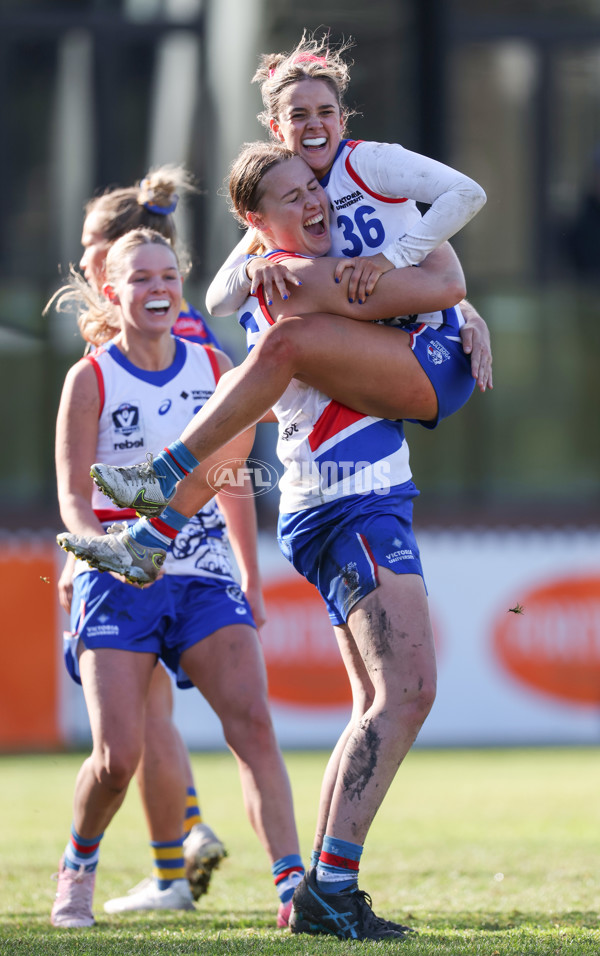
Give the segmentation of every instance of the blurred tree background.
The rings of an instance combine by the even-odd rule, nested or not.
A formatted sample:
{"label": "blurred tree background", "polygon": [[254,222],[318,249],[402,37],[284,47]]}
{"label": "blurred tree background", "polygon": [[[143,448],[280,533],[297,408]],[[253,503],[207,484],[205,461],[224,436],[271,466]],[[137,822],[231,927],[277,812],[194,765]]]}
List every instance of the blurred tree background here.
{"label": "blurred tree background", "polygon": [[[202,311],[206,286],[238,236],[222,190],[228,167],[243,142],[265,136],[255,117],[262,105],[251,81],[260,52],[293,48],[303,29],[330,28],[333,41],[352,36],[356,42],[348,104],[358,112],[351,122],[352,137],[397,142],[451,164],[477,179],[489,194],[486,207],[453,242],[467,275],[468,295],[490,325],[494,351],[495,390],[483,396],[476,393],[464,410],[433,433],[407,425],[415,481],[423,492],[416,524],[599,524],[600,185],[600,6],[596,0],[372,0],[305,0],[301,5],[288,0],[2,0],[0,11],[0,179],[3,195],[3,228],[0,233],[0,390],[3,456],[0,461],[0,526],[6,529],[59,529],[53,461],[54,422],[64,373],[83,351],[72,316],[42,316],[42,309],[71,262],[79,262],[83,203],[106,186],[133,184],[152,165],[182,161],[195,173],[203,192],[180,211],[180,232],[192,252],[194,268],[185,292]],[[243,356],[243,341],[234,318],[211,320],[212,329],[239,361]],[[273,457],[273,426],[263,426],[257,446],[259,457]],[[259,497],[263,525],[274,522],[276,495]]]}

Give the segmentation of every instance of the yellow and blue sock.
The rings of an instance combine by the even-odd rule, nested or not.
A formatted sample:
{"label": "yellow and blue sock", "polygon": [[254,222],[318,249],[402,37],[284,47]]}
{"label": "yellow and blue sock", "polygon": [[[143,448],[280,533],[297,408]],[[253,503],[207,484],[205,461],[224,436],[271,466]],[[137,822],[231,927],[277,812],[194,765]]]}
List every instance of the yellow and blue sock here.
{"label": "yellow and blue sock", "polygon": [[296,887],[301,880],[304,874],[304,867],[301,858],[298,854],[289,854],[277,860],[272,864],[272,871],[276,888],[281,902],[285,904],[290,900]]}
{"label": "yellow and blue sock", "polygon": [[196,791],[192,785],[187,788],[186,801],[186,806],[184,822],[184,837],[188,835],[194,825],[202,823],[202,815]]}
{"label": "yellow and blue sock", "polygon": [[316,879],[319,890],[325,894],[331,894],[353,889],[358,883],[359,862],[363,850],[363,846],[351,842],[333,838],[325,835],[322,848],[317,866]]}
{"label": "yellow and blue sock", "polygon": [[91,839],[87,839],[80,836],[72,824],[70,838],[64,853],[64,864],[68,869],[79,870],[82,865],[86,872],[92,872],[96,870],[99,859],[99,847],[103,834]]}
{"label": "yellow and blue sock", "polygon": [[165,890],[176,880],[185,879],[185,865],[183,851],[183,835],[179,840],[167,842],[152,841],[151,845],[153,856],[153,869],[152,874],[160,890]]}

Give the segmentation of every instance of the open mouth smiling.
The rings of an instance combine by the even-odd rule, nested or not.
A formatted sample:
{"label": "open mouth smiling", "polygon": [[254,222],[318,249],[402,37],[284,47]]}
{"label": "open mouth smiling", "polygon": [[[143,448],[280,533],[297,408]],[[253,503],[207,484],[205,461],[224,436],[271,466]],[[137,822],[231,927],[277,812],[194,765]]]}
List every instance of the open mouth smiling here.
{"label": "open mouth smiling", "polygon": [[326,145],[327,141],[326,137],[317,137],[313,138],[302,139],[302,146],[308,149],[314,149],[321,148]]}
{"label": "open mouth smiling", "polygon": [[302,227],[312,235],[318,237],[324,235],[326,232],[326,227],[323,214],[322,213],[318,213],[305,221]]}
{"label": "open mouth smiling", "polygon": [[151,300],[145,303],[145,308],[154,314],[163,315],[167,313],[170,307],[170,302],[166,299],[154,299],[156,300]]}

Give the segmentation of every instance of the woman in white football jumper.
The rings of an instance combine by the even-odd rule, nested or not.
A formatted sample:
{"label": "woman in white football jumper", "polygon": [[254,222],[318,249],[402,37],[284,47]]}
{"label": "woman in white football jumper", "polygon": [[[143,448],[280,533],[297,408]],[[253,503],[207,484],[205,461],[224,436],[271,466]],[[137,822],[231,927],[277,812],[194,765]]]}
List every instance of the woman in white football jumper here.
{"label": "woman in white football jumper", "polygon": [[[473,391],[474,381],[458,335],[461,314],[452,307],[464,294],[463,272],[449,245],[433,251],[419,269],[393,269],[383,274],[364,304],[348,302],[348,272],[342,269],[338,285],[332,280],[339,261],[325,256],[330,243],[328,198],[304,160],[282,147],[259,142],[243,151],[232,171],[230,190],[238,214],[257,230],[260,253],[274,254],[301,283],[294,291],[294,302],[269,307],[259,290],[239,311],[253,350],[243,364],[227,374],[214,395],[175,442],[144,466],[124,469],[93,465],[95,481],[115,500],[124,495],[138,510],[161,511],[179,479],[232,435],[240,433],[242,420],[256,421],[273,405],[280,423],[279,453],[285,465],[279,534],[281,546],[296,568],[317,586],[326,602],[353,691],[353,714],[330,759],[323,784],[311,872],[295,892],[291,926],[295,932],[326,932],[346,938],[401,938],[406,928],[375,916],[357,885],[358,862],[372,819],[433,702],[435,691],[435,657],[419,554],[411,525],[412,501],[417,492],[411,478],[402,420],[385,420],[386,409],[433,425],[459,408]],[[123,553],[144,534],[147,517],[125,533],[92,538],[61,534],[58,542],[101,567],[113,567],[103,556],[110,539],[115,543],[112,554]],[[292,381],[294,357],[278,330],[299,327],[299,339],[317,331],[327,339],[322,358]],[[359,339],[358,351],[349,365],[330,359],[331,341],[342,346],[348,326]],[[421,313],[421,321],[404,329],[371,324],[374,320],[399,313]],[[173,508],[185,512],[184,480],[173,499]],[[323,384],[329,381],[337,387],[336,402]],[[115,565],[129,573],[127,559]],[[312,315],[317,307],[328,314]]]}
{"label": "woman in white football jumper", "polygon": [[[124,897],[106,902],[105,909],[112,913],[140,909],[173,909],[189,907],[191,895],[195,900],[208,891],[212,873],[227,853],[223,843],[203,819],[187,749],[173,719],[174,701],[172,680],[163,666],[154,669],[146,706],[144,746],[136,776],[152,842],[160,840],[161,827],[173,804],[173,795],[185,786],[184,857],[190,892],[182,882],[158,890],[157,879],[146,879]],[[177,232],[174,214],[181,194],[197,190],[189,174],[183,167],[168,165],[150,170],[144,178],[133,186],[109,188],[86,203],[81,239],[83,252],[79,265],[91,287],[100,293],[105,280],[105,263],[107,251],[113,242],[132,229],[146,227],[159,232],[177,249]],[[253,499],[222,496],[224,522],[216,503],[212,504],[211,534],[197,536],[198,550],[208,540],[212,551],[225,549],[226,523],[239,564],[243,589],[251,606],[255,622],[259,628],[265,620],[256,549],[256,517]],[[202,315],[183,299],[182,307],[172,332],[191,341],[220,348],[219,344]],[[119,332],[118,323],[112,328],[103,316],[102,325],[96,324],[88,311],[79,314],[79,329],[89,351],[104,344]],[[74,555],[69,555],[58,582],[59,600],[65,611],[70,615],[73,589]]]}
{"label": "woman in white football jumper", "polygon": [[[73,578],[72,635],[67,661],[71,674],[82,682],[92,731],[93,750],[80,769],[76,783],[71,836],[61,861],[51,922],[58,926],[93,926],[92,901],[100,839],[123,800],[142,753],[146,701],[159,657],[173,670],[182,686],[194,683],[221,719],[226,741],[237,759],[247,813],[270,861],[281,901],[279,917],[287,923],[292,891],[302,873],[289,781],[273,729],[268,703],[264,662],[250,606],[223,559],[202,563],[193,545],[199,534],[211,535],[210,521],[201,517],[181,523],[178,546],[164,563],[151,554],[147,560],[165,573],[148,589],[136,589],[113,576],[103,576],[89,567]],[[98,534],[105,525],[106,500],[96,493],[89,478],[90,465],[99,454],[124,463],[132,460],[131,445],[152,448],[191,418],[194,409],[212,393],[220,374],[232,366],[225,354],[175,337],[170,332],[180,312],[182,283],[176,255],[167,241],[156,232],[142,229],[129,232],[108,249],[102,297],[83,280],[74,278],[73,294],[85,302],[90,321],[120,329],[106,346],[80,360],[66,376],[57,421],[57,477],[61,513],[68,528],[80,534]],[[154,844],[160,888],[184,877],[182,825],[185,791],[164,816],[162,838]],[[194,502],[190,515],[214,496],[203,473],[189,484]],[[246,458],[252,437],[246,433],[227,450],[227,457]]]}
{"label": "woman in white football jumper", "polygon": [[[486,197],[482,187],[459,171],[395,144],[343,140],[349,113],[343,101],[351,76],[344,55],[350,44],[332,47],[328,36],[318,39],[305,34],[291,53],[264,54],[253,81],[260,84],[264,110],[258,117],[276,139],[306,160],[330,199],[331,255],[341,257],[334,276],[337,282],[345,269],[352,269],[348,290],[349,301],[364,302],[382,273],[392,268],[420,264],[429,252],[462,228],[481,209]],[[255,293],[262,284],[268,304],[276,291],[283,299],[292,294],[298,281],[286,267],[253,255],[251,230],[240,241],[207,290],[207,310],[217,317],[235,312],[250,292]],[[472,373],[481,392],[492,386],[491,355],[487,326],[469,303],[460,303],[466,322],[460,333],[465,351],[471,355]],[[349,362],[358,345],[351,327],[346,334],[345,354]],[[323,335],[320,345],[332,353],[334,347]],[[422,217],[415,202],[431,206]],[[294,339],[294,350],[311,347]]]}

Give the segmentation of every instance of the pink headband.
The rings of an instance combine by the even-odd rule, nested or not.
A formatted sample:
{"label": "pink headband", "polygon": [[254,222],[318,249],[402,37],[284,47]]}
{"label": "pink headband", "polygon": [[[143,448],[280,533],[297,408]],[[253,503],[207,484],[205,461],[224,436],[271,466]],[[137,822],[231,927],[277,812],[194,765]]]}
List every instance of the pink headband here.
{"label": "pink headband", "polygon": [[[301,53],[295,56],[291,62],[292,65],[305,62],[317,63],[324,67],[327,67],[327,58],[324,56],[317,56],[307,53]],[[270,68],[269,73],[270,79],[275,73],[277,68]]]}

